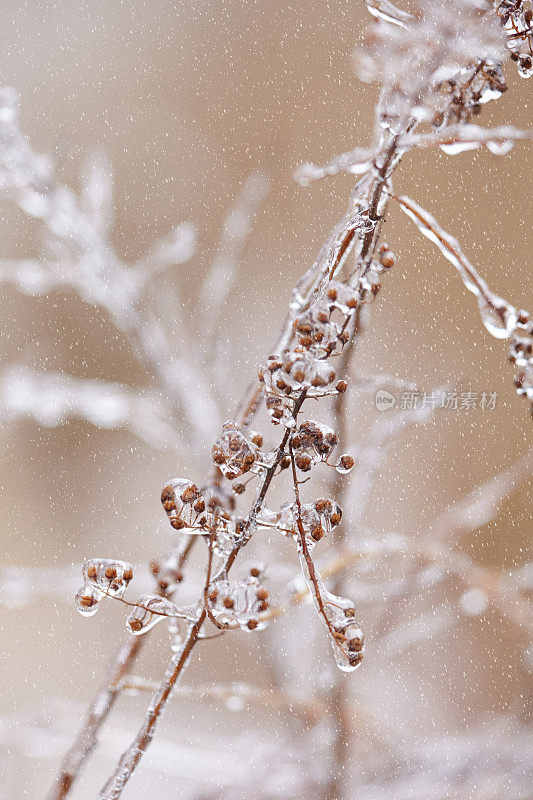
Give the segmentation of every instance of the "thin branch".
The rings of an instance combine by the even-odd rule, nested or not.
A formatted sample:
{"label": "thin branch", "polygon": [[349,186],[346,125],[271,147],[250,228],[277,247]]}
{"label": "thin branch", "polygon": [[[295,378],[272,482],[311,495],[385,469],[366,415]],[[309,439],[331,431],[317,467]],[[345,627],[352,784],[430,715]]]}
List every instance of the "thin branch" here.
{"label": "thin branch", "polygon": [[516,311],[509,303],[491,291],[488,285],[463,253],[457,240],[449,234],[439,225],[434,217],[409,197],[404,196],[398,197],[392,193],[391,197],[398,202],[403,210],[415,223],[422,234],[436,244],[443,255],[458,271],[466,288],[478,299],[482,321],[492,335],[498,338],[508,338],[513,331],[516,323]]}
{"label": "thin branch", "polygon": [[[110,713],[121,690],[121,681],[130,670],[140,650],[148,640],[149,632],[141,636],[129,636],[128,641],[117,650],[110,660],[102,683],[91,703],[79,732],[64,758],[58,775],[47,796],[47,800],[64,800],[96,744],[99,732]],[[190,537],[181,546],[177,562],[181,570],[184,566],[196,541],[195,537]]]}
{"label": "thin branch", "polygon": [[[136,768],[152,739],[155,729],[175,686],[180,678],[192,652],[199,639],[207,614],[206,607],[202,607],[196,621],[190,628],[187,636],[180,650],[174,653],[165,673],[163,681],[153,697],[140,729],[135,738],[122,756],[114,772],[99,794],[99,800],[118,800],[126,784]],[[240,537],[220,568],[216,577],[228,575],[240,551],[248,542],[255,527],[258,514],[261,510],[270,485],[285,452],[285,448],[290,435],[290,429],[287,428],[272,464],[266,471],[255,501],[249,513]],[[295,420],[306,397],[305,389],[294,403],[293,416]]]}

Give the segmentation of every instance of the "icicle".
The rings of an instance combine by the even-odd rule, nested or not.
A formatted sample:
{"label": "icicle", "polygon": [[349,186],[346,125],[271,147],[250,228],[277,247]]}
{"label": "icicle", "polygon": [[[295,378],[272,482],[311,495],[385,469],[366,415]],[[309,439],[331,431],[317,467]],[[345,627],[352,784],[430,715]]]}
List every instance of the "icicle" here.
{"label": "icicle", "polygon": [[409,28],[409,22],[415,20],[412,15],[396,7],[393,3],[388,0],[366,0],[366,5],[370,14],[376,18],[405,29]]}
{"label": "icicle", "polygon": [[485,144],[488,150],[495,155],[502,156],[508,154],[512,150],[514,146],[514,142],[510,140],[498,141],[494,141],[490,140]]}

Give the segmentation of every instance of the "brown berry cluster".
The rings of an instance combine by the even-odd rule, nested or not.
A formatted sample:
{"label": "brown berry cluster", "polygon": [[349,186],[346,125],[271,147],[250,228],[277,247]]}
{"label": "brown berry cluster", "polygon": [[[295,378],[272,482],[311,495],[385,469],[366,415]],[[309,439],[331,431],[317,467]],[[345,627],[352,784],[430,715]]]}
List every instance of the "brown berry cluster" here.
{"label": "brown berry cluster", "polygon": [[106,596],[121,598],[124,594],[133,576],[133,569],[131,564],[127,562],[109,559],[94,558],[86,561],[83,567],[83,585],[79,588],[75,598],[76,605],[80,613],[85,616],[91,616],[97,611],[99,602]]}
{"label": "brown berry cluster", "polygon": [[490,100],[497,99],[507,88],[504,74],[499,64],[480,61],[461,70],[452,78],[441,84],[439,88],[445,99],[445,106],[435,113],[433,120],[433,125],[436,130],[442,130],[448,126],[461,123],[468,123],[472,117],[480,113],[482,106]]}
{"label": "brown berry cluster", "polygon": [[326,425],[309,420],[302,422],[297,431],[291,436],[291,446],[295,455],[295,462],[297,467],[303,471],[309,471],[313,465],[321,461],[326,461],[337,444],[338,440],[337,436],[333,429]]}
{"label": "brown berry cluster", "polygon": [[[225,551],[242,532],[243,521],[234,519],[235,497],[221,487],[211,484],[202,490],[189,480],[176,478],[167,483],[161,492],[161,501],[173,528],[177,530],[203,535],[211,533],[215,534],[214,546],[217,552]],[[174,569],[171,565],[164,573],[158,573],[159,584],[162,589],[174,583]]]}
{"label": "brown berry cluster", "polygon": [[165,485],[161,494],[161,501],[173,528],[180,530],[186,528],[203,528],[207,522],[205,501],[197,486],[187,479],[174,478]]}
{"label": "brown berry cluster", "polygon": [[301,522],[308,547],[312,548],[326,534],[339,525],[342,517],[342,509],[335,501],[325,498],[321,498],[310,504],[301,504],[301,511],[296,502],[286,504],[282,506],[277,518],[275,527],[298,541],[300,537],[299,521]]}
{"label": "brown berry cluster", "polygon": [[212,456],[214,462],[228,480],[233,480],[255,469],[260,458],[260,450],[263,440],[260,434],[254,434],[253,439],[248,439],[237,426],[233,420],[229,420],[223,426],[223,431],[221,435],[215,442],[212,449]]}
{"label": "brown berry cluster", "polygon": [[265,627],[266,621],[261,617],[269,608],[269,591],[261,585],[262,571],[259,567],[252,567],[244,579],[236,583],[230,583],[226,578],[221,578],[215,581],[210,585],[207,596],[210,611],[217,625],[223,628],[232,628],[239,627],[243,630],[254,631]]}

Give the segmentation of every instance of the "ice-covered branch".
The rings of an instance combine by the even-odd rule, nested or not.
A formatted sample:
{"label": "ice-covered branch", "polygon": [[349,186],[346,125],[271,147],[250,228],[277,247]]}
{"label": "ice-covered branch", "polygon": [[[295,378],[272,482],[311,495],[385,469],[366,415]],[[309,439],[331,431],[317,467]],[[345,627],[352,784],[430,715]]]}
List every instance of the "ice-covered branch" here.
{"label": "ice-covered branch", "polygon": [[[168,238],[156,243],[149,255],[136,265],[130,267],[118,256],[108,239],[111,225],[111,201],[112,183],[107,171],[107,161],[100,155],[93,157],[86,166],[84,188],[80,199],[58,180],[52,160],[34,152],[18,126],[18,95],[8,87],[0,91],[0,194],[16,203],[22,211],[40,223],[44,239],[44,260],[5,261],[0,267],[0,278],[29,294],[41,294],[57,289],[75,291],[83,301],[103,308],[116,328],[130,337],[134,354],[159,382],[161,391],[174,411],[179,410],[184,419],[183,430],[190,441],[206,445],[212,434],[209,426],[218,424],[218,407],[212,395],[209,381],[199,365],[186,358],[183,343],[172,341],[153,312],[140,302],[145,283],[163,266],[186,261],[194,251],[195,230],[187,223],[176,229]],[[189,389],[191,385],[197,388],[199,398],[193,403]]]}
{"label": "ice-covered branch", "polygon": [[405,196],[398,197],[392,195],[406,214],[415,224],[421,233],[436,245],[442,254],[457,270],[467,290],[476,297],[482,322],[489,333],[497,339],[511,339],[510,359],[519,368],[515,382],[519,394],[524,394],[533,404],[533,322],[529,313],[523,310],[518,312],[509,302],[495,294],[464,254],[457,240],[443,229],[432,215],[414,201]]}

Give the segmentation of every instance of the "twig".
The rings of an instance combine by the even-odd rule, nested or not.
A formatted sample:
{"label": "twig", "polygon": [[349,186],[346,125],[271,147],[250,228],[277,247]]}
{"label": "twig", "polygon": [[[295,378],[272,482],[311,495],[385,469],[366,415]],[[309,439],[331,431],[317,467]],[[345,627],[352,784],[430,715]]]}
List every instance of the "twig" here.
{"label": "twig", "polygon": [[[173,689],[180,677],[198,640],[207,615],[206,609],[202,608],[196,621],[191,627],[181,649],[174,654],[167,668],[163,682],[154,696],[145,716],[142,726],[130,746],[123,754],[113,774],[99,794],[99,800],[117,800],[121,795],[124,788],[151,741],[158,721],[165,709]],[[248,542],[255,526],[257,517],[263,505],[270,484],[283,457],[290,433],[287,427],[273,463],[266,471],[263,481],[239,539],[225,560],[216,577],[227,576],[232,567],[239,552]],[[306,397],[305,389],[294,403],[293,416],[295,420]]]}
{"label": "twig", "polygon": [[[65,756],[59,773],[54,784],[47,795],[47,800],[63,800],[66,796],[96,744],[99,731],[109,715],[120,692],[122,679],[130,670],[140,650],[148,639],[148,633],[141,636],[130,636],[127,642],[118,649],[109,662],[104,679],[88,710],[80,731]],[[192,535],[181,551],[178,561],[179,569],[183,568],[196,540]]]}

